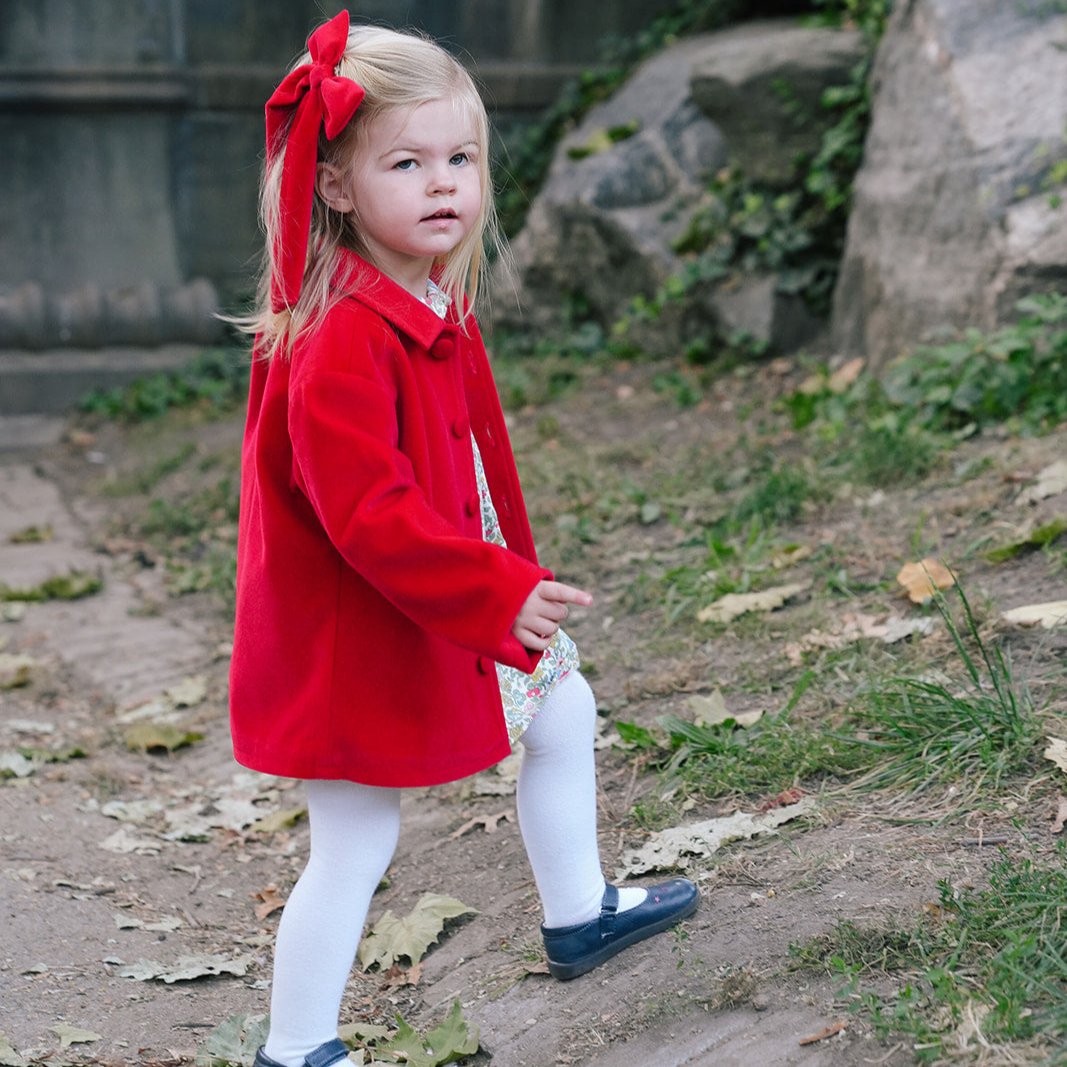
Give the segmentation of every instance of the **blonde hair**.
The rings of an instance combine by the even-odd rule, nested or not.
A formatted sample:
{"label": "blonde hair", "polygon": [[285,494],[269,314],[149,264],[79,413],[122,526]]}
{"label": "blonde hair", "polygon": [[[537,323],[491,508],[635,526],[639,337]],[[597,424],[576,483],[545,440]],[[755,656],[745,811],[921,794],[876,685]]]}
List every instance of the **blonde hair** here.
{"label": "blonde hair", "polygon": [[[503,242],[497,223],[489,174],[489,125],[485,106],[470,74],[453,56],[427,37],[368,25],[351,26],[347,44],[336,73],[361,85],[366,95],[348,127],[330,142],[320,133],[318,161],[344,168],[366,143],[368,125],[391,109],[411,109],[427,102],[450,99],[472,119],[478,145],[477,165],[482,192],[480,216],[463,241],[435,265],[435,279],[465,320],[478,298],[480,277],[485,265],[486,247],[503,253]],[[300,295],[294,306],[275,313],[271,307],[271,277],[281,266],[274,261],[282,226],[280,196],[284,149],[264,162],[259,195],[260,222],[266,239],[254,308],[250,314],[228,319],[244,332],[260,335],[256,355],[267,360],[280,353],[288,358],[298,337],[316,328],[337,301],[360,286],[360,277],[335,278],[340,250],[346,247],[372,262],[353,213],[343,214],[328,207],[315,190],[305,271]],[[293,68],[312,61],[307,51],[294,62]]]}

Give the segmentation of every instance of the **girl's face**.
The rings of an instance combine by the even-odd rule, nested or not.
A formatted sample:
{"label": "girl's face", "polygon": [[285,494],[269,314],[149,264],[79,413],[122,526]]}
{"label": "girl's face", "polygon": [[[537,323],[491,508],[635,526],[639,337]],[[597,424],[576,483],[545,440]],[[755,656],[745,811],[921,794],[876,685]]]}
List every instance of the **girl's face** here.
{"label": "girl's face", "polygon": [[410,109],[400,108],[383,112],[368,125],[365,142],[346,171],[339,175],[340,184],[373,263],[384,273],[422,299],[428,278],[435,259],[453,251],[479,222],[483,196],[478,162],[480,150],[474,121],[450,100],[429,101]]}

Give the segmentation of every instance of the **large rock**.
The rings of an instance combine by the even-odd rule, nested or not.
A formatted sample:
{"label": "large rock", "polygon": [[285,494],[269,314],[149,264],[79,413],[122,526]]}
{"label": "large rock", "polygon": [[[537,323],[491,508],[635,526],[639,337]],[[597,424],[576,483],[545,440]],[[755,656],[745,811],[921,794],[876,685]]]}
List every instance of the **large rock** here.
{"label": "large rock", "polygon": [[[678,262],[670,246],[685,226],[689,211],[702,195],[707,175],[726,161],[726,148],[718,129],[696,109],[690,98],[690,70],[709,38],[696,36],[664,51],[642,65],[610,100],[592,110],[559,146],[545,182],[512,249],[519,282],[523,325],[553,329],[560,325],[561,307],[577,305],[582,313],[606,325],[617,319],[635,293],[650,294]],[[500,319],[514,323],[514,301],[507,283],[497,279],[494,305]],[[630,126],[638,132],[613,142],[606,131]]]}
{"label": "large rock", "polygon": [[693,69],[692,96],[695,103],[723,132],[731,153],[748,179],[769,184],[787,184],[794,176],[794,157],[817,152],[826,123],[821,98],[827,86],[847,83],[853,68],[865,57],[865,45],[860,32],[831,31],[775,21],[748,23],[717,35],[707,45]]}
{"label": "large rock", "polygon": [[844,259],[834,300],[833,341],[838,350],[866,353],[875,369],[942,326],[990,328],[1010,317],[1016,300],[1027,293],[1067,288],[1067,211],[1048,187],[1055,163],[1065,160],[1064,121],[1067,98],[1067,17],[1062,6],[1036,0],[898,0],[876,61],[874,111],[863,165],[857,177]]}
{"label": "large rock", "polygon": [[[781,180],[792,171],[796,151],[814,149],[827,120],[819,113],[818,98],[825,86],[847,81],[849,68],[863,53],[859,34],[807,29],[776,20],[685,39],[641,65],[613,98],[596,108],[561,143],[525,227],[513,244],[522,314],[517,316],[509,279],[495,278],[497,323],[551,331],[580,315],[608,327],[624,313],[635,294],[651,295],[683,262],[672,248],[696,206],[706,198],[708,178],[734,156],[758,178]],[[725,286],[705,285],[691,292],[685,307],[672,306],[658,321],[638,329],[637,341],[668,350],[696,334],[707,337],[743,333],[769,348],[788,349],[808,341],[821,325],[794,295],[781,291],[774,276],[731,278]],[[784,132],[796,128],[796,106],[810,115],[798,134]],[[631,136],[618,136],[628,128],[638,130]],[[771,132],[755,128],[767,122]]]}

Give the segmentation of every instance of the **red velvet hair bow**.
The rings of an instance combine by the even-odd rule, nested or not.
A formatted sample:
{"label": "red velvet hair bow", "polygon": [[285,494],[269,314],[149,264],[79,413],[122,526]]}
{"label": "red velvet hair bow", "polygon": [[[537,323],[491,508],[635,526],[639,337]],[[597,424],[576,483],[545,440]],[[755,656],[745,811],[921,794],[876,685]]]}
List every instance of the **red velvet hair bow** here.
{"label": "red velvet hair bow", "polygon": [[330,141],[346,127],[364,98],[364,89],[355,82],[334,73],[348,43],[349,13],[346,9],[316,30],[307,41],[312,61],[289,72],[266,103],[266,148],[269,161],[285,146],[280,195],[280,229],[274,249],[271,300],[274,312],[293,307],[300,294],[305,269],[317,164],[319,132],[322,128]]}

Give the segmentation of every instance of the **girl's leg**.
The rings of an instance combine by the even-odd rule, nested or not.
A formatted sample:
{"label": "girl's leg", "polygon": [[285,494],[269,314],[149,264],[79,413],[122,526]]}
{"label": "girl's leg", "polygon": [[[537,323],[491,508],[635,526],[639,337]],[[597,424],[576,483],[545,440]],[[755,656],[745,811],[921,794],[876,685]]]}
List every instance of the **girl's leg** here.
{"label": "girl's leg", "polygon": [[[598,849],[594,742],[596,718],[595,698],[586,680],[575,671],[559,683],[521,739],[524,751],[518,782],[517,803],[520,827],[543,906],[545,926],[556,928],[582,923],[599,915],[605,890]],[[646,897],[645,889],[627,888],[620,890],[619,912],[639,905]]]}
{"label": "girl's leg", "polygon": [[372,896],[387,868],[398,841],[400,817],[400,791],[340,781],[308,781],[307,792],[311,842],[310,859],[287,902],[280,922],[275,952],[270,1031],[264,1054],[286,1067],[301,1067],[308,1052],[336,1037],[341,998],[354,960]]}

